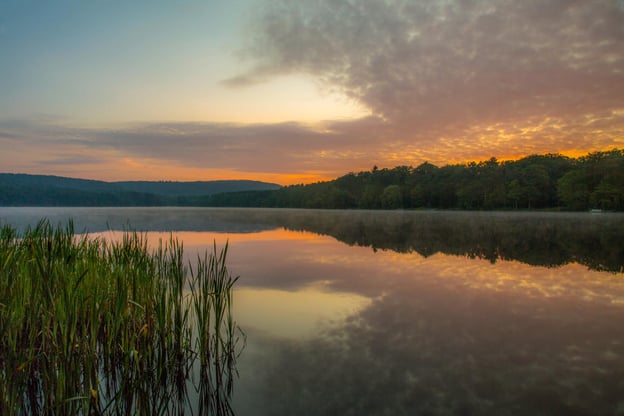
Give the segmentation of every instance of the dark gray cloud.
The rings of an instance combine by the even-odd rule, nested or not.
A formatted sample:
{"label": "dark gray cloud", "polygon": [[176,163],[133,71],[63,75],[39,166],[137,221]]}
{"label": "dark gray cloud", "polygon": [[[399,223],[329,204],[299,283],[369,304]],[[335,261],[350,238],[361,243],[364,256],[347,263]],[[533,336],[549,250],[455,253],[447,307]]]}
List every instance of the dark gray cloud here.
{"label": "dark gray cloud", "polygon": [[368,147],[365,140],[347,133],[353,128],[349,123],[334,122],[316,126],[294,123],[245,125],[209,123],[184,123],[152,124],[121,130],[96,132],[98,146],[106,146],[127,151],[144,157],[167,158],[195,166],[253,171],[269,171],[285,173],[314,169],[326,169],[330,166],[322,161],[325,159],[331,164],[332,159],[339,158],[346,152],[350,152],[355,144],[363,151],[376,143],[370,139]]}
{"label": "dark gray cloud", "polygon": [[51,157],[44,159],[38,161],[39,164],[46,166],[60,166],[83,165],[92,165],[105,163],[105,161],[100,158],[96,156],[92,156],[81,154],[77,154],[75,155],[70,155],[62,157]]}
{"label": "dark gray cloud", "polygon": [[420,129],[439,134],[478,123],[512,122],[535,117],[573,117],[622,107],[624,92],[624,13],[621,2],[613,0],[582,1],[576,0],[551,0],[501,1],[359,0],[343,1],[325,0],[303,1],[278,0],[269,2],[258,13],[253,23],[253,37],[245,53],[256,64],[255,69],[226,81],[230,85],[241,86],[282,74],[299,73],[311,74],[369,108],[376,114],[392,122],[392,126],[402,132]]}
{"label": "dark gray cloud", "polygon": [[[37,121],[22,121],[0,122],[0,129],[7,132],[4,138],[10,147],[29,149],[35,148],[61,150],[63,154],[56,152],[45,152],[39,163],[51,165],[85,163],[95,163],[100,156],[103,162],[110,159],[107,151],[115,151],[128,157],[162,160],[189,167],[223,169],[252,172],[296,173],[317,170],[334,171],[344,159],[364,161],[378,150],[378,135],[382,134],[382,122],[374,117],[350,122],[331,121],[312,126],[298,123],[264,124],[247,125],[219,123],[167,123],[127,125],[116,128],[81,128],[56,124],[48,124]],[[79,155],[88,155],[86,160]]]}

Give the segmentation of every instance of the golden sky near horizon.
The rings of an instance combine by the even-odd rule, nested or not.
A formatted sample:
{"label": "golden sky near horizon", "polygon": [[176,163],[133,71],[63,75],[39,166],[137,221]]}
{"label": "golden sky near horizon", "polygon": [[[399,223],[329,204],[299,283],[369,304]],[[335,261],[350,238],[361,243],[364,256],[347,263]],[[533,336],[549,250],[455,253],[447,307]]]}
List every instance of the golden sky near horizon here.
{"label": "golden sky near horizon", "polygon": [[106,180],[184,180],[253,179],[285,184],[311,182],[377,166],[418,165],[426,161],[441,165],[496,157],[502,161],[537,153],[560,153],[574,157],[591,151],[624,148],[624,0],[556,0],[496,1],[474,0],[233,0],[226,2],[116,2],[33,1],[3,0],[0,9],[0,172],[48,174]]}

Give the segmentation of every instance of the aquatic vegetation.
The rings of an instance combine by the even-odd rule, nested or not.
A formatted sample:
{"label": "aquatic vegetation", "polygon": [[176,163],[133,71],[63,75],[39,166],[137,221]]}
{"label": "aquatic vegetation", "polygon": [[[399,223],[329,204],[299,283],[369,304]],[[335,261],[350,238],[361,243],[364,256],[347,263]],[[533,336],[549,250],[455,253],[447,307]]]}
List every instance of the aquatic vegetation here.
{"label": "aquatic vegetation", "polygon": [[[185,264],[182,244],[172,238],[151,251],[143,234],[126,231],[118,242],[76,234],[72,222],[55,228],[46,220],[20,234],[8,225],[0,229],[0,334],[0,414],[160,414],[183,413],[185,409],[196,408],[200,413],[231,414],[230,400],[237,356],[244,338],[232,317],[232,287],[236,280],[226,270],[227,245],[219,254],[215,243],[213,252],[199,259],[195,269]],[[195,388],[195,394],[189,394],[189,387]],[[191,396],[199,403],[192,403]]]}

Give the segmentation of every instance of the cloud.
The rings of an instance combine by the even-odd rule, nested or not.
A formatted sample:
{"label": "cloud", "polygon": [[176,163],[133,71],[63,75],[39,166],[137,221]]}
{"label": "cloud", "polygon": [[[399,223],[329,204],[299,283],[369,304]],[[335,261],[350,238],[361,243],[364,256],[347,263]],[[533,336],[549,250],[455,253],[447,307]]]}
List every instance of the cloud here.
{"label": "cloud", "polygon": [[[359,119],[355,122],[333,121],[310,125],[300,123],[262,124],[195,123],[138,123],[110,128],[88,128],[59,124],[49,124],[36,121],[20,121],[0,122],[0,130],[5,131],[6,146],[22,154],[30,154],[36,149],[38,162],[46,165],[75,164],[82,160],[95,164],[100,157],[102,163],[109,163],[114,159],[138,158],[149,161],[189,167],[247,172],[270,172],[286,174],[300,174],[325,171],[334,174],[344,173],[344,160],[364,162],[380,149],[377,135],[382,132],[380,119]],[[81,159],[79,155],[87,155],[88,159]],[[5,165],[10,166],[8,158]]]}
{"label": "cloud", "polygon": [[225,87],[234,88],[242,88],[251,86],[259,84],[265,82],[269,79],[271,74],[263,74],[262,70],[256,67],[253,72],[254,73],[240,74],[223,80],[219,83]]}
{"label": "cloud", "polygon": [[84,165],[94,165],[99,164],[106,163],[106,161],[96,156],[91,156],[83,154],[76,154],[74,155],[70,155],[59,157],[48,157],[44,159],[38,161],[39,164],[46,166],[61,166]]}
{"label": "cloud", "polygon": [[4,171],[43,173],[101,178],[111,177],[111,170],[117,172],[114,177],[120,179],[138,177],[157,179],[172,179],[193,176],[212,177],[211,175],[252,178],[268,172],[277,176],[266,180],[288,183],[334,178],[350,171],[368,170],[375,164],[384,167],[419,164],[426,160],[440,165],[471,160],[484,160],[493,156],[501,158],[566,150],[578,153],[614,147],[624,147],[624,112],[613,111],[587,115],[577,119],[557,117],[545,118],[537,116],[519,121],[478,124],[447,130],[431,137],[431,131],[415,129],[412,136],[402,137],[395,123],[374,116],[346,121],[327,121],[314,124],[295,123],[264,124],[192,123],[177,122],[161,123],[137,123],[114,128],[78,127],[68,124],[33,121],[0,121],[1,145],[0,164]]}
{"label": "cloud", "polygon": [[575,118],[587,114],[621,108],[624,94],[624,12],[619,1],[605,0],[592,2],[569,0],[537,1],[434,1],[366,0],[336,1],[330,0],[296,1],[279,0],[268,3],[256,16],[252,26],[254,35],[244,53],[257,67],[232,79],[231,84],[241,86],[247,81],[285,74],[300,73],[314,76],[370,109],[378,116],[390,121],[396,133],[428,141],[447,132],[471,127],[477,124],[516,123],[537,117]]}
{"label": "cloud", "polygon": [[624,3],[620,0],[555,0],[545,1],[426,0],[277,0],[267,1],[254,13],[249,29],[249,41],[243,51],[252,68],[222,81],[224,87],[243,88],[284,75],[302,74],[317,81],[322,89],[339,92],[368,109],[373,115],[353,120],[326,120],[313,125],[298,122],[271,124],[184,123],[138,123],[110,128],[81,128],[45,114],[33,120],[0,121],[0,138],[6,151],[0,158],[4,166],[12,166],[13,159],[37,158],[45,163],[76,162],[72,155],[88,154],[94,160],[139,160],[146,169],[166,165],[253,173],[302,174],[314,172],[326,178],[378,166],[416,165],[426,160],[439,164],[550,152],[578,153],[624,146],[624,22]]}
{"label": "cloud", "polygon": [[134,123],[113,128],[79,127],[64,119],[41,113],[33,120],[0,120],[1,166],[17,171],[47,163],[61,173],[63,165],[74,166],[81,160],[73,155],[89,155],[89,164],[101,159],[101,165],[131,160],[146,170],[169,166],[255,174],[270,172],[319,179],[378,166],[417,165],[426,160],[436,164],[522,156],[534,153],[557,152],[576,154],[624,146],[624,2],[620,0],[520,0],[383,0],[267,0],[254,12],[243,53],[252,68],[221,81],[228,88],[242,88],[285,75],[303,75],[316,81],[322,90],[341,93],[369,111],[371,116],[350,120],[326,120],[318,123],[240,124],[205,122]]}

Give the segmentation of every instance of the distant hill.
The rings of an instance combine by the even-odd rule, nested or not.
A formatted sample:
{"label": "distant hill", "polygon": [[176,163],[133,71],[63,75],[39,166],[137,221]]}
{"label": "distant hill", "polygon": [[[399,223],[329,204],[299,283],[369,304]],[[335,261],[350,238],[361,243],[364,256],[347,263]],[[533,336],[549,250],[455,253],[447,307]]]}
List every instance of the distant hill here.
{"label": "distant hill", "polygon": [[216,181],[173,182],[169,181],[157,181],[159,182],[141,181],[113,182],[110,184],[118,186],[126,191],[143,192],[171,196],[205,196],[220,193],[224,193],[246,191],[273,190],[280,189],[279,185],[275,184],[248,180],[218,180]]}
{"label": "distant hill", "polygon": [[45,175],[0,173],[0,206],[152,206],[175,205],[196,205],[211,195],[221,193],[275,190],[281,187],[276,184],[247,180],[227,180],[186,182],[144,181],[122,182],[109,182]]}
{"label": "distant hill", "polygon": [[24,187],[53,187],[94,192],[108,192],[121,189],[109,182],[73,178],[45,175],[18,174],[6,173],[0,173],[0,185]]}

